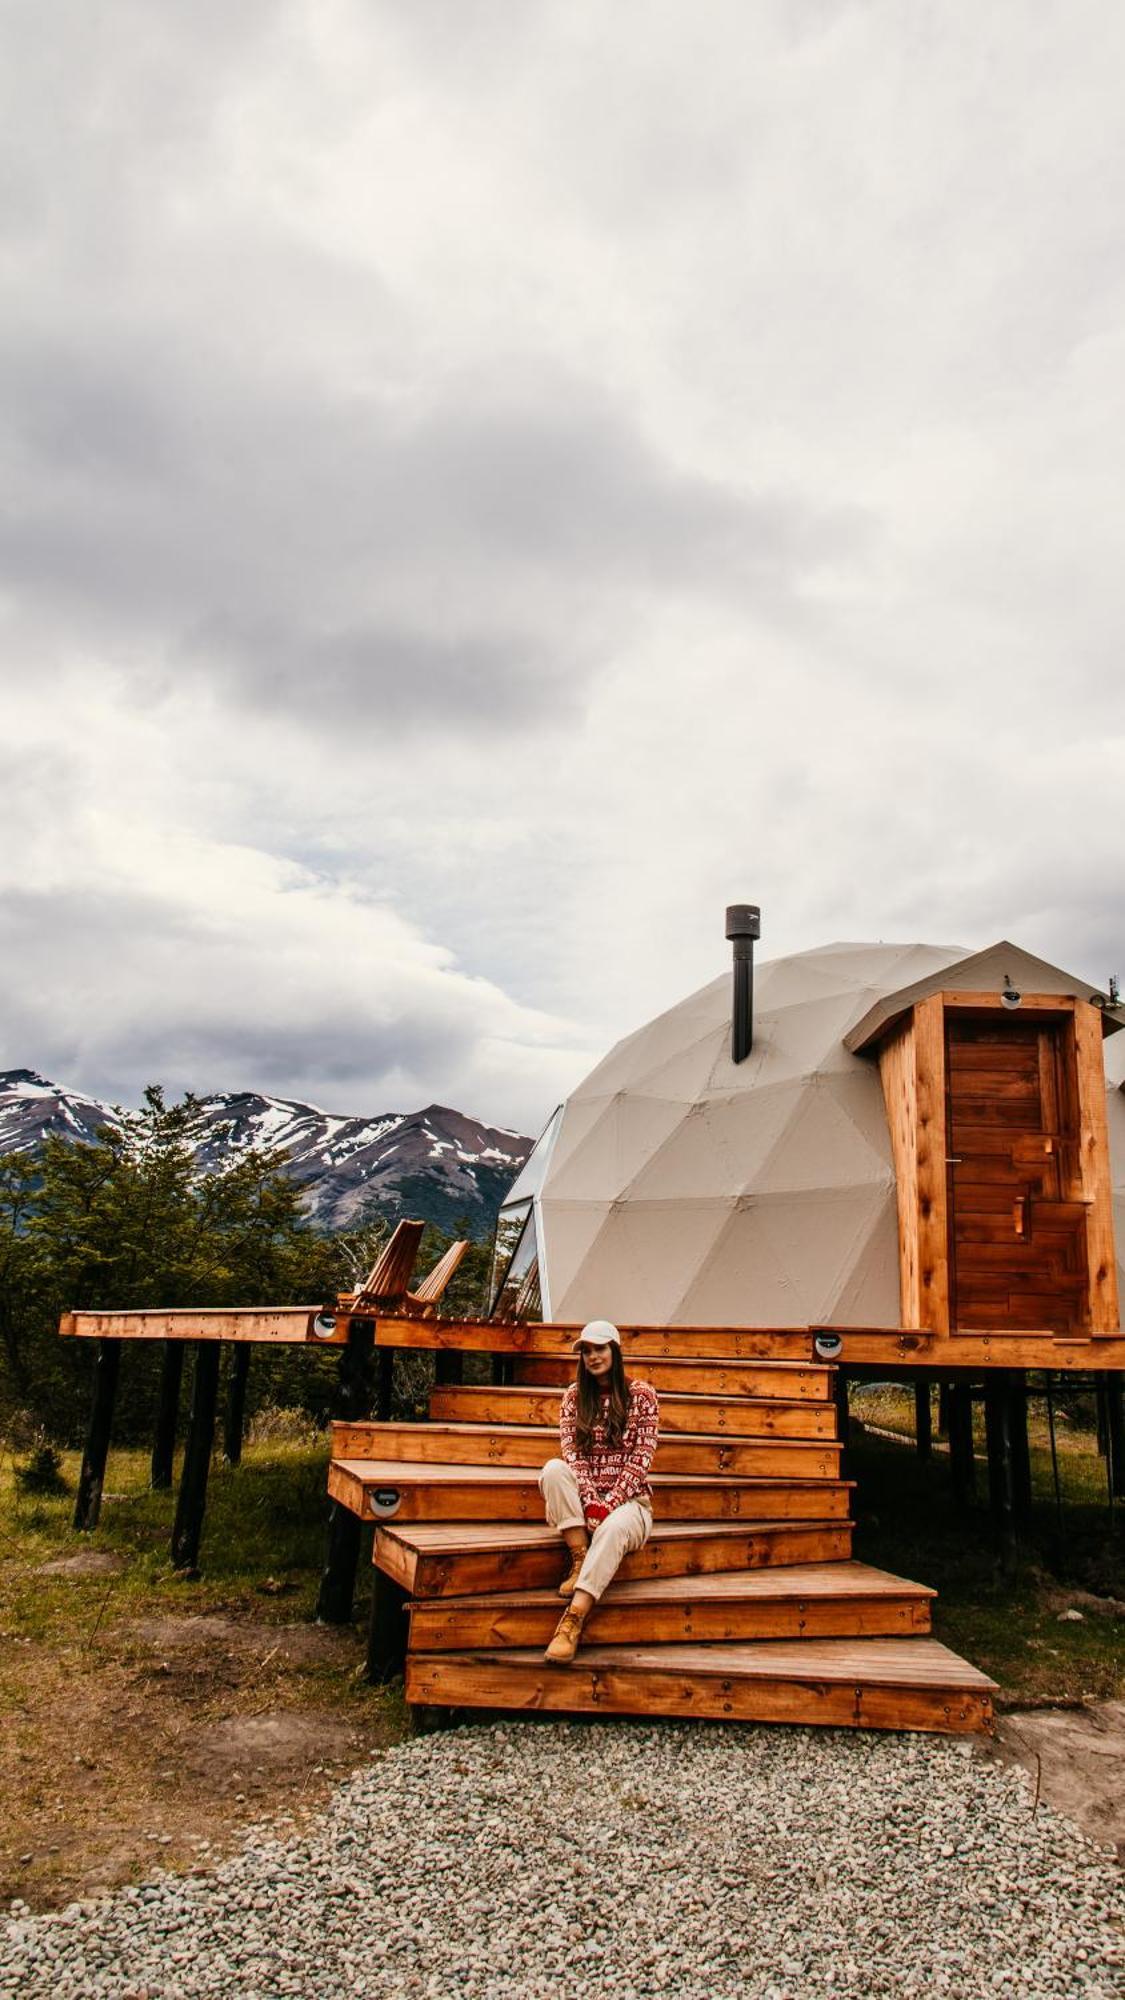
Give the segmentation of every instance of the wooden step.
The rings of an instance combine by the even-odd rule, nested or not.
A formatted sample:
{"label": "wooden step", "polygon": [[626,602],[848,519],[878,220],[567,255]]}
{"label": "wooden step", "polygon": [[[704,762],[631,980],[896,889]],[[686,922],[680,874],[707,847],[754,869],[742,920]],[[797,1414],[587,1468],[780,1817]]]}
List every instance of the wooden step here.
{"label": "wooden step", "polygon": [[[381,1520],[543,1520],[543,1502],[533,1471],[504,1465],[463,1467],[390,1460],[334,1459],[328,1468],[329,1495],[362,1518]],[[652,1477],[656,1513],[664,1520],[846,1518],[850,1506],[850,1482],[820,1479],[709,1478],[656,1473]]]}
{"label": "wooden step", "polygon": [[[565,1359],[573,1370],[573,1342],[580,1329],[580,1324],[425,1319],[381,1313],[376,1316],[376,1346],[404,1349],[551,1356]],[[813,1359],[813,1335],[807,1325],[782,1328],[725,1326],[714,1327],[620,1324],[619,1329],[624,1359],[631,1369],[633,1355],[728,1358],[774,1358],[797,1361]],[[342,1312],[337,1318],[337,1332],[347,1316]]]}
{"label": "wooden step", "polygon": [[[725,1397],[750,1396],[759,1399],[799,1400],[824,1404],[831,1399],[833,1370],[825,1366],[783,1362],[662,1360],[636,1356],[628,1360],[628,1373],[652,1384],[660,1392],[668,1391]],[[517,1385],[558,1386],[574,1380],[574,1362],[560,1359],[518,1356],[512,1364]]]}
{"label": "wooden step", "polygon": [[990,1728],[995,1683],[931,1638],[779,1640],[708,1646],[582,1647],[573,1666],[552,1666],[531,1650],[407,1654],[405,1692],[410,1704],[512,1711],[530,1710],[577,1714],[654,1715],[811,1725],[972,1733]]}
{"label": "wooden step", "polygon": [[[614,1582],[590,1613],[585,1630],[586,1643],[613,1645],[708,1642],[724,1643],[751,1639],[922,1634],[930,1632],[932,1590],[853,1561],[825,1564]],[[556,1591],[542,1590],[422,1600],[411,1608],[410,1647],[417,1652],[546,1646],[563,1608]]]}
{"label": "wooden step", "polygon": [[[836,1438],[837,1418],[834,1403],[727,1396],[678,1395],[670,1392],[660,1394],[660,1424],[662,1436],[672,1433],[707,1435],[808,1437],[832,1442]],[[431,1420],[447,1422],[461,1421],[545,1426],[557,1430],[562,1390],[558,1387],[450,1385],[432,1390],[429,1405]]]}
{"label": "wooden step", "polygon": [[[538,1469],[559,1453],[558,1435],[535,1426],[480,1426],[467,1423],[334,1423],[332,1427],[332,1456],[342,1459],[410,1460],[418,1463],[475,1466],[503,1465]],[[738,1476],[811,1479],[839,1477],[841,1447],[812,1440],[738,1439],[675,1436],[661,1439],[653,1463],[655,1472],[717,1477],[727,1473]]]}
{"label": "wooden step", "polygon": [[[558,1533],[546,1525],[453,1523],[425,1523],[376,1527],[372,1560],[416,1599],[557,1587],[570,1562]],[[646,1547],[626,1557],[617,1576],[620,1581],[691,1575],[703,1577],[731,1571],[844,1562],[850,1557],[853,1528],[847,1520],[684,1522],[657,1520]]]}

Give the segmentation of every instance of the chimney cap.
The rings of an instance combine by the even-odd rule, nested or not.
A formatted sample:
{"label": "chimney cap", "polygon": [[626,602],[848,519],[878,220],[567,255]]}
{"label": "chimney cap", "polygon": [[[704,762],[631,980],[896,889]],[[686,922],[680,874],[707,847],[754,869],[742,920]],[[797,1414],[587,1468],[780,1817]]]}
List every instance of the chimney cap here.
{"label": "chimney cap", "polygon": [[759,939],[761,934],[760,923],[760,907],[755,905],[737,904],[726,907],[725,934],[728,940],[742,938]]}

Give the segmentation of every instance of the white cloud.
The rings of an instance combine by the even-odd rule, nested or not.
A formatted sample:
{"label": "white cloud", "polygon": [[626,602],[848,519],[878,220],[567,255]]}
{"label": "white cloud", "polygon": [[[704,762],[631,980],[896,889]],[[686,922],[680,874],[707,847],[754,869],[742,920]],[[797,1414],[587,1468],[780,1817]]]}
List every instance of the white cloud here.
{"label": "white cloud", "polygon": [[0,668],[6,683],[3,920],[19,972],[0,1000],[8,1056],[128,1096],[145,1080],[264,1085],[367,1111],[439,1096],[532,1131],[605,1043],[723,966],[722,905],[760,899],[768,951],[850,934],[983,943],[1004,932],[1098,979],[1125,957],[1112,814],[1123,777],[1121,499],[1125,275],[1113,199],[1125,162],[1118,89],[1125,21],[1109,0],[1067,10],[903,9],[895,0],[691,9],[681,0],[568,0],[527,9],[449,0],[157,10],[126,0],[92,11],[9,9],[0,91],[0,449],[15,503],[0,520]]}

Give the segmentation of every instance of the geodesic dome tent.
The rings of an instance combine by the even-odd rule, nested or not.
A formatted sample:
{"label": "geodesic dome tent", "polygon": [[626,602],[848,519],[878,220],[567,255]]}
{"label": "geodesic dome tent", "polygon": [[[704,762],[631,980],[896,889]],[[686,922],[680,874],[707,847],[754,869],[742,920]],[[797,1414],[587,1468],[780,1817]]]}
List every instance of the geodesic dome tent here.
{"label": "geodesic dome tent", "polygon": [[[861,1024],[885,1022],[928,991],[1000,988],[1006,976],[1030,993],[1093,995],[1093,988],[1007,942],[981,952],[922,945],[834,945],[763,963],[756,973],[753,1050],[736,1066],[731,1057],[731,979],[725,974],[619,1043],[556,1113],[505,1202],[497,1242],[497,1291],[511,1311],[521,1289],[536,1288],[546,1318],[568,1321],[600,1316],[636,1323],[893,1326],[900,1324],[897,1194],[891,1138],[878,1064],[847,1046]],[[1125,1096],[1113,1089],[1109,1108],[1116,1183],[1125,1218]]]}

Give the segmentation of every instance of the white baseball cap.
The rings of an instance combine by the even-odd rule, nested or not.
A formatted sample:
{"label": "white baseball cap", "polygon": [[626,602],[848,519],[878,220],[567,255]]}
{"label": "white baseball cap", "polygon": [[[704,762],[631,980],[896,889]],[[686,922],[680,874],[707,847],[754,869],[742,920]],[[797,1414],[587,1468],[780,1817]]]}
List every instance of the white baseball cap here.
{"label": "white baseball cap", "polygon": [[621,1338],[618,1328],[607,1320],[594,1320],[585,1325],[572,1345],[572,1351],[577,1353],[583,1344],[603,1346],[610,1344],[621,1346]]}

